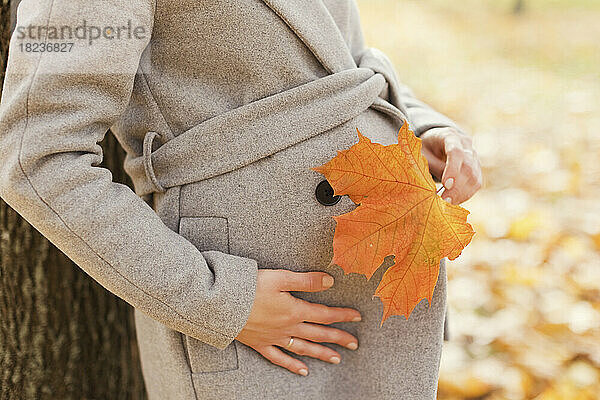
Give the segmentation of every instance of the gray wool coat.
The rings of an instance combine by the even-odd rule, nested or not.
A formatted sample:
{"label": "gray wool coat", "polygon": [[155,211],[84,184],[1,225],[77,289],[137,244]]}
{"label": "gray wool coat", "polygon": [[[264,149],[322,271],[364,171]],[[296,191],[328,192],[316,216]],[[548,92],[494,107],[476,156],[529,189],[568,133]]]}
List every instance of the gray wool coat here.
{"label": "gray wool coat", "polygon": [[[134,306],[142,367],[150,399],[435,399],[443,337],[447,279],[443,259],[431,306],[423,299],[408,318],[393,316],[379,328],[383,306],[372,294],[390,260],[368,281],[363,275],[347,274],[331,263],[334,217],[357,207],[346,195],[334,205],[322,205],[314,192],[323,176],[311,170],[358,141],[356,128],[372,140],[384,144],[396,143],[398,128],[407,120],[417,136],[432,127],[455,126],[454,122],[415,98],[411,90],[399,82],[394,67],[384,53],[365,45],[355,0],[131,0],[127,1],[23,0],[18,9],[0,106],[0,196],[72,260],[107,289]],[[247,321],[254,300],[258,268],[282,268],[298,271],[327,271],[335,277],[334,287],[322,292],[293,292],[298,297],[323,304],[357,308],[363,316],[362,322],[333,324],[359,337],[359,350],[352,351],[335,346],[342,354],[342,364],[334,365],[302,355],[311,373],[303,378],[267,361],[257,352],[234,339]],[[110,127],[128,155],[124,166],[134,182],[135,190],[112,181],[110,171],[99,166],[104,155],[98,143]]]}

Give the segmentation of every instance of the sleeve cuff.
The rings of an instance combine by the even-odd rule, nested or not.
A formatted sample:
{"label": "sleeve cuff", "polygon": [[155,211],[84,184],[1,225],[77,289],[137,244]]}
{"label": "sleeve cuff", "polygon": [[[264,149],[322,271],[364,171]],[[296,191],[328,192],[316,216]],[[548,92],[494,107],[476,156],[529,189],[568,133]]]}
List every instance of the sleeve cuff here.
{"label": "sleeve cuff", "polygon": [[235,338],[244,327],[250,314],[255,298],[257,282],[258,265],[256,260],[225,253],[215,250],[201,252],[214,276],[214,281],[207,297],[202,305],[202,309],[197,311],[194,315],[202,314],[198,320],[205,321],[199,328],[197,339],[220,349],[227,347]]}

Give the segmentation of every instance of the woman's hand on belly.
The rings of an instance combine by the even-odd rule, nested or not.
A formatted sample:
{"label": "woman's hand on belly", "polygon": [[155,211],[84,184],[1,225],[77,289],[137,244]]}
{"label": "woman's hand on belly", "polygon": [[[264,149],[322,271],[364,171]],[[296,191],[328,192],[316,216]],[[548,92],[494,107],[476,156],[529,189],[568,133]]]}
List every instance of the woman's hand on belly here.
{"label": "woman's hand on belly", "polygon": [[[358,311],[350,308],[332,307],[303,300],[291,295],[288,291],[300,291],[313,292],[325,290],[333,285],[333,277],[323,272],[295,272],[283,269],[259,269],[255,299],[247,323],[235,339],[254,349],[271,362],[300,375],[308,375],[308,368],[304,363],[282,351],[278,346],[300,355],[305,355],[335,364],[340,363],[341,354],[328,347],[315,342],[335,343],[355,351],[358,346],[358,339],[346,331],[324,325],[337,322],[360,321],[361,316]],[[294,339],[289,348],[290,338]]]}

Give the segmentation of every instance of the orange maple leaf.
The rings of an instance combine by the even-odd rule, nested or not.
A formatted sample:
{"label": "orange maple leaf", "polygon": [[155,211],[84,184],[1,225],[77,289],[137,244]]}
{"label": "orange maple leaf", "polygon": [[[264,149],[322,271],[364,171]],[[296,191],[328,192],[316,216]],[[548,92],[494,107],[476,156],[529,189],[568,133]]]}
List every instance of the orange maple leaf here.
{"label": "orange maple leaf", "polygon": [[447,257],[452,260],[458,257],[474,235],[471,225],[466,222],[468,211],[461,207],[447,203],[438,194],[425,157],[421,153],[421,139],[417,138],[405,123],[399,130],[398,143],[386,146],[372,142],[357,129],[359,141],[347,150],[341,150],[333,159],[322,165],[311,169],[324,175],[334,190],[334,195],[347,195],[359,206],[351,212],[334,217],[336,224],[333,242],[334,255],[331,264],[340,265],[346,274],[353,272],[363,274],[369,279],[382,264],[386,256],[393,255],[395,262],[384,274],[373,297],[379,297],[385,307],[381,324],[391,315],[403,315],[407,318],[418,303],[424,298],[428,299],[430,305],[439,273],[439,264],[442,258]]}

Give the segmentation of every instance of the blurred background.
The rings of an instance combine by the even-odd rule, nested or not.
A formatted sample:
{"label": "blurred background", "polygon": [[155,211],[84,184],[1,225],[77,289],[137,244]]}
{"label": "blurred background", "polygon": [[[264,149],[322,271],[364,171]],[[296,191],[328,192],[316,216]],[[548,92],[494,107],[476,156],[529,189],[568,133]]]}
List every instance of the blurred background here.
{"label": "blurred background", "polygon": [[462,206],[471,211],[469,219],[477,234],[459,258],[448,263],[450,341],[444,343],[438,399],[600,399],[600,161],[600,0],[358,0],[367,45],[382,49],[394,62],[401,81],[410,86],[418,97],[457,121],[472,136],[483,167],[484,187]]}

